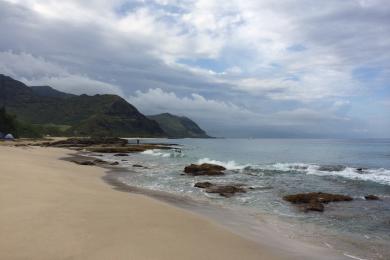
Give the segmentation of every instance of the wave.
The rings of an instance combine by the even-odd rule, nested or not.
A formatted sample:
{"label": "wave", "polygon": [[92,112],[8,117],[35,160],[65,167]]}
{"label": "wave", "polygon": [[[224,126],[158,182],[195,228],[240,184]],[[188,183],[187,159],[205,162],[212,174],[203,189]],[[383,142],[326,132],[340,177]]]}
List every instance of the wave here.
{"label": "wave", "polygon": [[234,161],[233,160],[225,162],[216,160],[214,160],[207,158],[203,158],[197,161],[199,162],[196,163],[201,164],[206,163],[219,165],[224,167],[228,170],[242,170],[249,166],[250,165],[242,165],[238,164]]}
{"label": "wave", "polygon": [[277,163],[270,166],[275,169],[281,171],[290,171],[301,172],[306,174],[322,176],[336,176],[356,180],[371,181],[382,184],[390,185],[390,170],[382,168],[372,169],[368,169],[349,167],[341,165],[322,165],[299,163]]}
{"label": "wave", "polygon": [[167,152],[161,150],[155,149],[151,150],[147,150],[143,152],[142,153],[142,154],[149,155],[166,158],[170,158],[183,157],[185,156],[184,153],[180,152],[174,150]]}
{"label": "wave", "polygon": [[301,173],[310,175],[325,176],[335,176],[355,180],[370,181],[386,185],[390,185],[390,170],[382,168],[373,169],[369,169],[349,167],[342,165],[322,165],[303,163],[279,163],[258,165],[254,164],[239,164],[233,160],[225,162],[206,158],[198,160],[197,164],[207,163],[220,165],[231,171],[238,171],[244,174],[249,174],[260,173],[260,174],[277,172],[294,173]]}

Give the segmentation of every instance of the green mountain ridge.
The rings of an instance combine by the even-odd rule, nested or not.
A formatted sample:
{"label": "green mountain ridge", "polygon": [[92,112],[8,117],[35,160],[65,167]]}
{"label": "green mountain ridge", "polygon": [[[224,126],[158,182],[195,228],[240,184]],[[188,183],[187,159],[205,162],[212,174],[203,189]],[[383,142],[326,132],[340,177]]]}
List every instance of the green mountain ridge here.
{"label": "green mountain ridge", "polygon": [[[107,94],[90,96],[85,94],[80,96],[66,93],[56,90],[48,86],[37,86],[29,87],[19,81],[15,80],[10,77],[0,74],[0,108],[5,107],[8,113],[16,116],[18,121],[23,122],[24,125],[31,125],[35,129],[43,134],[76,136],[109,136],[132,137],[198,137],[197,134],[204,132],[195,123],[188,119],[189,122],[180,125],[176,132],[171,130],[175,128],[174,126],[166,127],[166,124],[162,123],[168,131],[164,131],[157,121],[144,115],[120,96]],[[188,127],[187,135],[183,135],[182,125]]]}
{"label": "green mountain ridge", "polygon": [[149,119],[155,120],[169,137],[182,138],[187,138],[185,137],[194,138],[210,138],[205,131],[200,128],[195,122],[188,118],[183,116],[178,116],[167,113],[163,113],[161,114],[148,116]]}

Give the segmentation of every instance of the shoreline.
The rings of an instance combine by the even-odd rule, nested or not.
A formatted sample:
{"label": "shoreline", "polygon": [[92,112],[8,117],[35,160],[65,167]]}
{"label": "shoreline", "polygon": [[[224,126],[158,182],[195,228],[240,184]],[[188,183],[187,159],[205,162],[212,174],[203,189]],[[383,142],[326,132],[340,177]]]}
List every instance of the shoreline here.
{"label": "shoreline", "polygon": [[[117,259],[238,259],[312,259],[316,253],[315,259],[327,259],[334,256],[331,250],[313,247],[301,248],[302,244],[297,244],[295,251],[283,250],[281,241],[261,244],[234,233],[213,220],[192,212],[143,195],[118,191],[105,183],[102,179],[109,174],[107,170],[98,167],[80,166],[59,159],[73,155],[74,151],[56,148],[0,146],[0,155],[2,166],[0,188],[1,207],[0,257],[6,259],[57,259],[61,255],[63,259],[67,258],[82,259],[107,259],[107,257]],[[313,252],[308,252],[308,248],[315,248]],[[341,255],[339,259],[347,259]]]}

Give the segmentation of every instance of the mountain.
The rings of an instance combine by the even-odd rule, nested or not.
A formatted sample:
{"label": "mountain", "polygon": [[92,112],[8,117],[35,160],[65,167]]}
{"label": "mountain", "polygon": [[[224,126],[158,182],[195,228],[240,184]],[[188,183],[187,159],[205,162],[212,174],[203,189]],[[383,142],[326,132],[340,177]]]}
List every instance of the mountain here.
{"label": "mountain", "polygon": [[31,86],[30,88],[32,89],[34,93],[40,96],[45,97],[52,97],[63,98],[74,97],[75,95],[62,92],[54,89],[49,86]]}
{"label": "mountain", "polygon": [[97,95],[93,96],[83,95],[79,96],[63,93],[48,87],[36,87],[30,88],[21,82],[0,74],[0,107],[6,107],[8,112],[17,116],[18,120],[29,124],[54,127],[66,134],[71,135],[99,135],[129,137],[138,136],[152,137],[167,136],[156,122],[148,118],[142,114],[133,106],[117,95]]}
{"label": "mountain", "polygon": [[155,120],[169,137],[182,138],[210,138],[205,131],[200,128],[195,122],[188,118],[174,115],[167,113],[149,116],[147,117],[151,119]]}

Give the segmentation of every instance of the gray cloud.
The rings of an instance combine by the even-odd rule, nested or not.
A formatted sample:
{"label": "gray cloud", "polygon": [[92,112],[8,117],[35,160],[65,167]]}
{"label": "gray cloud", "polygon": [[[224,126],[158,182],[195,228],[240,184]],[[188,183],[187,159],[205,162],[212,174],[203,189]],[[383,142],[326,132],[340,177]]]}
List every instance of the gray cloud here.
{"label": "gray cloud", "polygon": [[[376,0],[368,1],[358,0],[312,2],[308,0],[275,2],[270,0],[228,1],[191,0],[187,1],[100,1],[0,0],[0,73],[8,74],[29,84],[49,84],[58,89],[75,93],[116,93],[126,97],[147,113],[168,111],[187,115],[200,121],[203,127],[219,135],[269,135],[273,133],[298,136],[344,136],[346,132],[353,136],[385,136],[387,131],[353,131],[359,123],[377,125],[376,121],[388,122],[383,112],[378,119],[362,115],[356,108],[367,99],[381,93],[388,96],[388,83],[390,79],[390,8],[385,1]],[[389,108],[371,103],[366,109],[373,112]],[[356,77],[356,71],[361,71],[363,76]],[[367,69],[379,72],[370,74]],[[172,101],[165,99],[170,96]]]}

